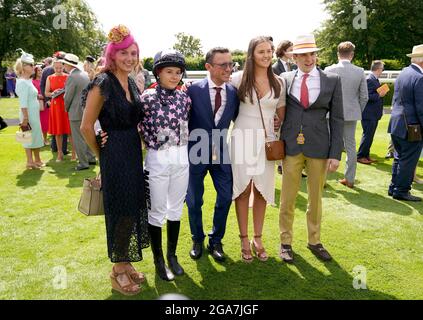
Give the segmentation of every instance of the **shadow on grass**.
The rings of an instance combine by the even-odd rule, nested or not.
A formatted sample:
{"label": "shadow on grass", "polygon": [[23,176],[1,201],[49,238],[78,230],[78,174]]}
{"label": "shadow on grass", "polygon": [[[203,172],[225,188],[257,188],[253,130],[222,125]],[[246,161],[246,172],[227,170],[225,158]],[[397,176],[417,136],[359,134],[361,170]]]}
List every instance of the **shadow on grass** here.
{"label": "shadow on grass", "polygon": [[68,184],[64,187],[69,188],[78,188],[82,187],[85,178],[91,178],[96,176],[95,166],[91,166],[88,170],[79,171],[75,171],[75,167],[77,166],[77,162],[71,162],[66,160],[57,164],[54,159],[52,159],[46,163],[46,167],[38,170],[26,170],[16,177],[17,181],[16,186],[24,189],[32,187],[37,186],[41,179],[44,174],[51,174],[55,175],[59,179],[68,179]]}
{"label": "shadow on grass", "polygon": [[[110,296],[106,300],[148,300],[157,299],[164,294],[171,293],[184,295],[191,299],[212,300],[278,300],[329,299],[333,300],[340,299],[350,299],[379,300],[396,299],[396,297],[369,288],[365,290],[356,290],[353,286],[354,277],[340,266],[335,260],[323,264],[327,271],[323,272],[310,265],[300,254],[295,254],[295,262],[292,266],[281,262],[280,258],[270,257],[268,261],[263,263],[256,259],[250,264],[229,259],[221,265],[226,269],[222,271],[217,271],[209,256],[205,255],[200,259],[191,263],[196,263],[198,271],[203,278],[196,284],[189,274],[178,277],[172,282],[167,282],[155,277],[155,288],[143,284],[143,293],[134,297],[125,297],[117,293]],[[309,259],[317,259],[313,257]]]}
{"label": "shadow on grass", "polygon": [[373,212],[381,211],[379,212],[389,212],[404,216],[413,214],[412,208],[415,208],[417,211],[419,205],[413,204],[407,204],[403,202],[395,200],[390,197],[386,194],[386,196],[383,196],[376,193],[369,192],[356,186],[355,185],[354,189],[340,190],[336,190],[332,188],[329,189],[328,192],[332,192],[343,196],[347,201],[361,208],[370,210]]}
{"label": "shadow on grass", "polygon": [[83,182],[85,178],[91,178],[96,176],[95,170],[96,166],[90,166],[88,170],[76,171],[75,168],[78,164],[78,162],[66,160],[58,163],[53,158],[47,163],[48,167],[49,173],[55,175],[59,179],[68,179],[68,183],[65,188],[78,188],[82,187]]}
{"label": "shadow on grass", "polygon": [[27,169],[24,172],[16,177],[17,181],[16,186],[24,189],[36,186],[40,181],[42,177],[42,176],[45,172],[44,169],[35,169],[31,170]]}

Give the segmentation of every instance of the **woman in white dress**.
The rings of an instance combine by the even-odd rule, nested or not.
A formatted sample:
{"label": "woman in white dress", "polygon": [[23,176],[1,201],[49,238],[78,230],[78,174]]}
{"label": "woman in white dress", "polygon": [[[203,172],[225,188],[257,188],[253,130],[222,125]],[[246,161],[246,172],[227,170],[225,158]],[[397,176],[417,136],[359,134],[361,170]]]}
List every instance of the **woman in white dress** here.
{"label": "woman in white dress", "polygon": [[[266,208],[266,204],[274,204],[274,190],[275,162],[266,160],[265,149],[265,137],[258,100],[259,96],[268,140],[275,140],[274,125],[275,112],[280,120],[284,120],[285,110],[286,90],[283,80],[274,74],[272,70],[272,60],[274,49],[273,44],[268,37],[258,37],[250,40],[246,63],[243,71],[233,75],[232,84],[237,87],[240,101],[239,114],[235,122],[231,136],[231,160],[233,176],[233,197],[235,201],[237,217],[240,231],[241,245],[241,257],[244,262],[251,262],[253,258],[252,251],[260,261],[266,261],[268,257],[261,240]],[[254,237],[250,242],[248,236],[248,222],[249,200],[251,189],[254,194],[253,213]]]}

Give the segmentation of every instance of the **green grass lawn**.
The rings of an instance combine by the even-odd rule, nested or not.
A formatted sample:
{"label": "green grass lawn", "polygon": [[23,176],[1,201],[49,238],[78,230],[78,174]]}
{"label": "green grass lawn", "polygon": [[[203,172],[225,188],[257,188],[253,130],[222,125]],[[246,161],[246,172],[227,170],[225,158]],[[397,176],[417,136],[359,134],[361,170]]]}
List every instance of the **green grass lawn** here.
{"label": "green grass lawn", "polygon": [[[140,295],[132,299],[154,299],[163,294],[172,292],[181,293],[193,299],[369,299],[423,299],[423,243],[422,238],[423,204],[396,201],[387,196],[387,187],[390,180],[391,160],[384,159],[389,138],[386,130],[388,119],[386,115],[380,123],[371,156],[379,160],[378,164],[370,166],[358,165],[356,189],[351,190],[337,183],[344,169],[344,161],[339,172],[329,176],[324,198],[322,241],[334,257],[334,261],[327,263],[319,262],[306,247],[307,241],[305,212],[307,195],[305,181],[298,196],[293,247],[296,253],[295,265],[285,265],[278,257],[279,242],[278,207],[267,207],[263,241],[271,259],[264,263],[257,260],[248,265],[240,261],[240,245],[234,205],[230,210],[224,244],[228,258],[226,263],[218,264],[207,254],[198,261],[191,260],[188,254],[191,244],[187,212],[184,207],[178,257],[187,274],[169,283],[156,278],[150,248],[144,250],[144,261],[135,264],[138,269],[146,273],[148,281]],[[93,177],[99,168],[76,173],[70,159],[58,164],[48,148],[43,149],[41,158],[49,164],[43,170],[25,170],[25,158],[23,149],[14,139],[15,127],[10,127],[0,133],[0,299],[124,299],[119,294],[112,294],[108,274],[112,266],[107,256],[104,217],[84,217],[76,209],[84,177]],[[206,232],[210,230],[215,197],[215,193],[209,176],[206,183],[204,214]],[[0,115],[4,118],[17,118],[17,100],[0,99]],[[356,268],[365,268],[367,289],[357,291],[353,286]],[[423,197],[423,186],[414,186],[413,194]],[[281,177],[276,175],[276,195],[279,200]],[[417,171],[423,177],[422,160]],[[362,133],[359,125],[356,138]]]}

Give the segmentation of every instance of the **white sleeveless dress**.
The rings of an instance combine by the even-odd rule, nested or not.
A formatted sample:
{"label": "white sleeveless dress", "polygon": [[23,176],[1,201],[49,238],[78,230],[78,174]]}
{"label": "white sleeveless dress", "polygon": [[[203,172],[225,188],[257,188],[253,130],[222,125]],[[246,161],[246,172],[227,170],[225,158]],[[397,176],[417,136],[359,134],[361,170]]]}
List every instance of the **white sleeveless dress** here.
{"label": "white sleeveless dress", "polygon": [[[236,199],[247,187],[251,180],[269,205],[274,205],[275,181],[274,183],[275,171],[275,161],[267,161],[265,153],[265,136],[260,114],[259,106],[256,94],[254,92],[252,105],[248,96],[245,101],[240,103],[239,112],[231,133],[230,146],[230,153],[233,177],[233,199]],[[274,116],[277,108],[286,106],[286,87],[283,80],[280,78],[283,85],[279,99],[275,98],[273,91],[266,94],[260,101],[263,113],[264,122],[269,141],[277,139],[274,132]],[[231,83],[238,89],[240,85],[242,77],[242,72],[238,72],[232,76]]]}

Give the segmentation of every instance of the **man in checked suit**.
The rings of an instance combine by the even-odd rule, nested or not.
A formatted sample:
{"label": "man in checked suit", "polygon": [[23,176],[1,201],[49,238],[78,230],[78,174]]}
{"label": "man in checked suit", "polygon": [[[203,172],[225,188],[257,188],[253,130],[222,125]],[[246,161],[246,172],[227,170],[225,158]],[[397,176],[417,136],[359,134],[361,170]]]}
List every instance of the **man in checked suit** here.
{"label": "man in checked suit", "polygon": [[346,161],[345,178],[338,181],[349,188],[354,188],[357,163],[357,156],[355,135],[357,123],[362,117],[362,113],[368,100],[368,91],[366,79],[363,68],[360,68],[351,63],[354,57],[355,45],[348,41],[339,44],[338,49],[338,55],[339,63],[328,67],[324,70],[327,72],[332,72],[337,74],[341,77],[343,102],[344,124],[343,140],[347,156]]}
{"label": "man in checked suit", "polygon": [[64,98],[65,108],[69,116],[70,124],[75,150],[78,157],[79,163],[75,169],[77,171],[89,169],[90,164],[95,165],[96,161],[95,156],[86,143],[80,131],[80,129],[83,112],[80,102],[82,92],[89,83],[89,76],[78,68],[79,59],[76,55],[70,54],[66,54],[62,61],[64,63],[65,69],[69,75],[66,81]]}
{"label": "man in checked suit", "polygon": [[204,179],[208,172],[211,176],[217,195],[213,218],[213,227],[209,237],[208,249],[214,259],[220,262],[225,260],[222,244],[222,239],[225,233],[227,217],[232,201],[232,192],[233,180],[227,144],[227,131],[231,122],[237,117],[239,105],[236,88],[228,83],[234,65],[229,49],[217,47],[207,53],[205,66],[209,73],[208,77],[201,81],[193,83],[188,89],[188,94],[191,98],[192,104],[189,122],[190,140],[188,145],[190,166],[189,185],[186,200],[188,208],[190,226],[192,235],[193,245],[190,255],[192,259],[199,259],[203,251],[203,242],[205,238],[202,219],[202,211],[204,188]]}
{"label": "man in checked suit", "polygon": [[286,81],[287,91],[286,117],[281,130],[281,139],[285,140],[286,146],[286,157],[283,161],[283,169],[280,211],[280,237],[281,243],[280,256],[283,261],[291,264],[294,260],[292,247],[293,233],[293,226],[296,198],[300,187],[302,170],[305,163],[308,175],[307,181],[308,191],[307,223],[308,229],[308,247],[316,257],[322,260],[327,261],[332,260],[331,256],[321,243],[320,237],[322,210],[322,196],[327,171],[332,172],[337,171],[341,157],[343,143],[342,139],[344,122],[343,113],[341,80],[338,75],[324,72],[316,67],[318,49],[313,35],[299,36],[294,43],[293,53],[299,70],[281,74]]}
{"label": "man in checked suit", "polygon": [[423,146],[423,141],[408,141],[407,125],[420,125],[420,135],[422,134],[421,129],[423,126],[423,44],[414,47],[412,53],[407,55],[411,60],[411,65],[403,69],[396,80],[393,101],[391,117],[388,128],[390,134],[395,148],[394,159],[392,171],[392,180],[387,193],[395,199],[407,201],[421,201],[421,198],[411,195],[410,191],[415,169]]}

